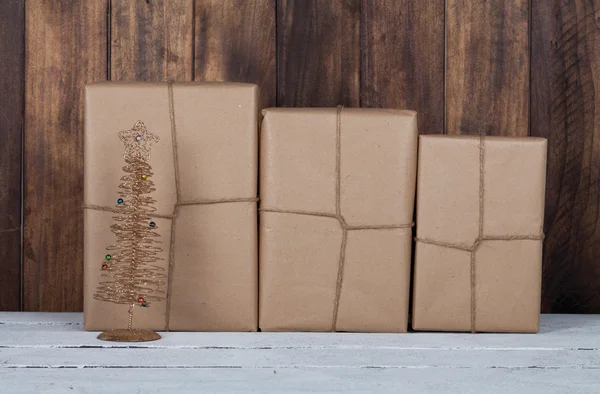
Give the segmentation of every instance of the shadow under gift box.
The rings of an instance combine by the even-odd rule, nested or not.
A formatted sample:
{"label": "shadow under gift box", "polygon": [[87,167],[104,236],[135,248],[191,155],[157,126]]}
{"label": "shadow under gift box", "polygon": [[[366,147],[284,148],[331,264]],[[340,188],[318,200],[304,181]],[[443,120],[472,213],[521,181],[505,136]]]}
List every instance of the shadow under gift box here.
{"label": "shadow under gift box", "polygon": [[[106,247],[115,243],[116,237],[110,229],[115,214],[89,207],[115,207],[124,164],[123,145],[117,135],[118,131],[131,129],[137,121],[143,121],[149,132],[158,135],[160,139],[152,148],[150,159],[156,191],[152,193],[157,214],[173,218],[154,218],[161,241],[161,265],[169,275],[170,299],[153,303],[147,308],[134,308],[133,327],[155,330],[212,331],[257,331],[257,203],[258,125],[257,86],[249,84],[227,83],[176,83],[171,86],[178,163],[174,158],[168,83],[124,83],[106,82],[86,86],[84,198],[84,260],[84,322],[86,330],[102,330],[127,327],[128,306],[99,301],[93,298],[99,282]],[[171,244],[175,248],[170,265],[169,260]],[[171,243],[172,225],[176,239]],[[176,183],[176,169],[180,175]]]}
{"label": "shadow under gift box", "polygon": [[420,137],[417,195],[415,269],[412,317],[412,327],[416,330],[493,332],[539,332],[542,248],[547,142],[542,138],[524,138],[428,135]]}
{"label": "shadow under gift box", "polygon": [[413,211],[416,174],[417,136],[417,117],[413,111],[378,109],[301,109],[277,108],[265,110],[261,130],[260,186],[261,190],[260,236],[259,325],[263,331],[322,331],[403,332],[407,330]]}

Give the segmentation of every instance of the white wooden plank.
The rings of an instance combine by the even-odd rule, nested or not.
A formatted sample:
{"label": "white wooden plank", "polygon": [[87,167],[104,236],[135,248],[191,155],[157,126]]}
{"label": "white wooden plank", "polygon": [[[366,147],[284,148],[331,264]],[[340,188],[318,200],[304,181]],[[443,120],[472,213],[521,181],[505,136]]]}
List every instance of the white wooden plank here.
{"label": "white wooden plank", "polygon": [[67,367],[84,368],[114,368],[118,367],[163,368],[291,368],[304,367],[325,368],[338,367],[361,368],[437,368],[441,367],[464,368],[596,368],[600,376],[600,351],[554,350],[492,350],[402,349],[303,349],[299,348],[253,349],[108,349],[86,348],[0,348],[0,368],[63,368]]}
{"label": "white wooden plank", "polygon": [[[74,316],[69,316],[65,322],[73,323],[63,325],[45,316],[40,321],[55,322],[51,324],[34,324],[32,318],[25,324],[0,324],[0,348],[39,347],[75,347],[79,346],[110,347],[170,348],[193,349],[218,348],[260,349],[265,348],[299,348],[322,349],[340,348],[353,349],[373,348],[384,349],[567,349],[575,350],[580,349],[600,350],[600,316],[586,315],[543,315],[542,320],[542,332],[538,334],[479,334],[429,333],[383,334],[323,333],[163,333],[163,340],[144,344],[119,344],[103,342],[96,339],[97,333],[83,331]],[[19,315],[19,313],[0,313],[0,321],[4,315]],[[20,319],[11,317],[14,322]]]}
{"label": "white wooden plank", "polygon": [[157,369],[15,369],[0,369],[0,378],[3,393],[18,394],[40,393],[51,394],[78,393],[183,393],[291,393],[400,393],[404,394],[423,393],[501,393],[530,394],[599,393],[599,378],[598,370],[545,369],[394,369],[297,368],[293,369],[205,369],[179,370]]}
{"label": "white wooden plank", "polygon": [[600,393],[600,316],[548,315],[542,317],[542,332],[536,335],[421,333],[397,334],[263,333],[164,333],[164,340],[145,344],[117,344],[98,341],[95,333],[82,331],[82,314],[0,313],[0,393],[62,392],[95,393],[139,392],[148,393],[195,393],[199,392],[236,393],[286,392],[411,393],[455,392],[460,393]]}
{"label": "white wooden plank", "polygon": [[50,325],[74,325],[78,326],[83,325],[83,313],[67,312],[61,313],[55,312],[0,312],[0,325],[39,325],[43,326]]}

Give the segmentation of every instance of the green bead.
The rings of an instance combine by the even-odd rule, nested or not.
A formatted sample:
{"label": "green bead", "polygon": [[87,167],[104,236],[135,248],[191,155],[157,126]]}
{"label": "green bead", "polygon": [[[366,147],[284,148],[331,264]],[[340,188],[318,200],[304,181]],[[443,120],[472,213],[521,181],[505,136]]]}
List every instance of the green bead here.
{"label": "green bead", "polygon": [[105,257],[106,260],[110,260],[112,256],[109,254],[108,253]]}

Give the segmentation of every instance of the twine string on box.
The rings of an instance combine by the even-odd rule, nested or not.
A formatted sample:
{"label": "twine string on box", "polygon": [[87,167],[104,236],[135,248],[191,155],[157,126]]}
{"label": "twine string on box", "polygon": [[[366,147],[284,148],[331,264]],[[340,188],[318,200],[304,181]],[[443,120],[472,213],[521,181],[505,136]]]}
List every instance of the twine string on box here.
{"label": "twine string on box", "polygon": [[479,142],[478,146],[479,152],[479,180],[478,205],[479,209],[478,218],[478,236],[473,245],[469,247],[455,243],[440,242],[435,240],[423,238],[415,238],[416,242],[457,250],[465,251],[470,253],[470,329],[472,333],[477,333],[476,320],[476,260],[476,253],[483,241],[499,241],[528,240],[539,241],[544,239],[543,233],[539,235],[530,235],[496,236],[492,237],[488,236],[484,236],[484,217],[485,167],[485,137],[483,134],[479,136]]}
{"label": "twine string on box", "polygon": [[[231,203],[258,202],[258,197],[242,198],[204,199],[194,199],[181,201],[181,185],[178,154],[177,134],[173,88],[173,81],[167,82],[168,98],[168,105],[172,143],[172,151],[174,163],[174,175],[176,194],[176,200],[172,214],[161,214],[154,212],[147,213],[147,217],[154,218],[171,219],[171,233],[169,251],[167,274],[166,304],[165,323],[165,330],[169,331],[171,303],[171,292],[174,268],[176,232],[176,221],[181,206],[206,205]],[[83,208],[91,210],[109,212],[119,214],[123,212],[118,209],[110,207],[90,204],[84,204]],[[131,312],[130,314],[129,326],[131,327]]]}
{"label": "twine string on box", "polygon": [[341,120],[343,107],[338,105],[336,113],[336,159],[335,170],[336,174],[335,201],[336,213],[332,214],[319,212],[296,210],[282,210],[274,208],[261,208],[262,212],[299,215],[332,218],[337,220],[342,230],[342,238],[340,248],[336,281],[335,293],[331,325],[331,331],[337,331],[338,312],[343,281],[345,258],[347,246],[348,231],[367,230],[378,230],[401,229],[412,228],[415,223],[394,225],[368,225],[354,226],[348,225],[341,211],[341,133],[342,125]]}

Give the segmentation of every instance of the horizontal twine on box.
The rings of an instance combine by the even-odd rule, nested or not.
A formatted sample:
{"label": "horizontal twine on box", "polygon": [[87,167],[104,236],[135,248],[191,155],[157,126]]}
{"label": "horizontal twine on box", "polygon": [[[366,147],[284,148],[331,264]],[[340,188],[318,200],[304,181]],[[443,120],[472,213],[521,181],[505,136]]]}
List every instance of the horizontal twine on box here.
{"label": "horizontal twine on box", "polygon": [[394,225],[375,225],[353,226],[348,225],[341,211],[341,126],[342,106],[338,106],[336,113],[336,178],[335,197],[336,213],[332,214],[319,212],[296,210],[284,210],[268,207],[261,207],[260,212],[300,215],[317,217],[332,218],[337,220],[342,230],[342,241],[341,243],[336,282],[336,286],[331,326],[331,331],[335,332],[337,324],[339,305],[343,282],[343,278],[348,231],[363,230],[378,230],[401,229],[412,228],[415,223]]}
{"label": "horizontal twine on box", "polygon": [[[165,323],[165,330],[169,331],[171,303],[171,297],[172,281],[174,268],[175,248],[175,236],[176,222],[180,207],[185,206],[235,203],[255,203],[259,201],[259,197],[239,198],[207,199],[201,199],[182,201],[180,189],[180,177],[177,142],[177,131],[175,119],[175,109],[173,91],[173,81],[167,83],[168,94],[169,112],[172,142],[172,151],[174,162],[174,173],[176,196],[176,201],[172,214],[166,214],[152,213],[147,216],[151,217],[167,219],[171,219],[171,232],[168,263],[168,270]],[[82,206],[85,209],[115,213],[121,213],[115,208],[90,204],[86,204]]]}
{"label": "horizontal twine on box", "polygon": [[[258,202],[260,198],[256,197],[254,198],[242,198],[220,199],[216,199],[196,200],[186,201],[175,203],[175,207],[188,206],[200,205],[223,204],[229,203],[252,202]],[[91,204],[84,204],[83,207],[85,209],[109,212],[118,214],[123,213],[116,208],[110,207]],[[147,215],[152,218],[172,219],[175,217],[175,213],[169,214],[151,213]]]}
{"label": "horizontal twine on box", "polygon": [[476,320],[476,253],[478,249],[484,241],[501,241],[524,240],[540,241],[544,239],[544,234],[534,235],[522,235],[494,236],[484,236],[484,189],[485,173],[484,169],[485,157],[485,137],[483,134],[479,136],[479,142],[478,146],[479,152],[479,190],[478,203],[479,207],[478,226],[478,236],[474,243],[470,247],[455,243],[447,243],[425,238],[415,238],[416,242],[452,249],[464,251],[470,253],[470,328],[472,333],[477,333]]}

